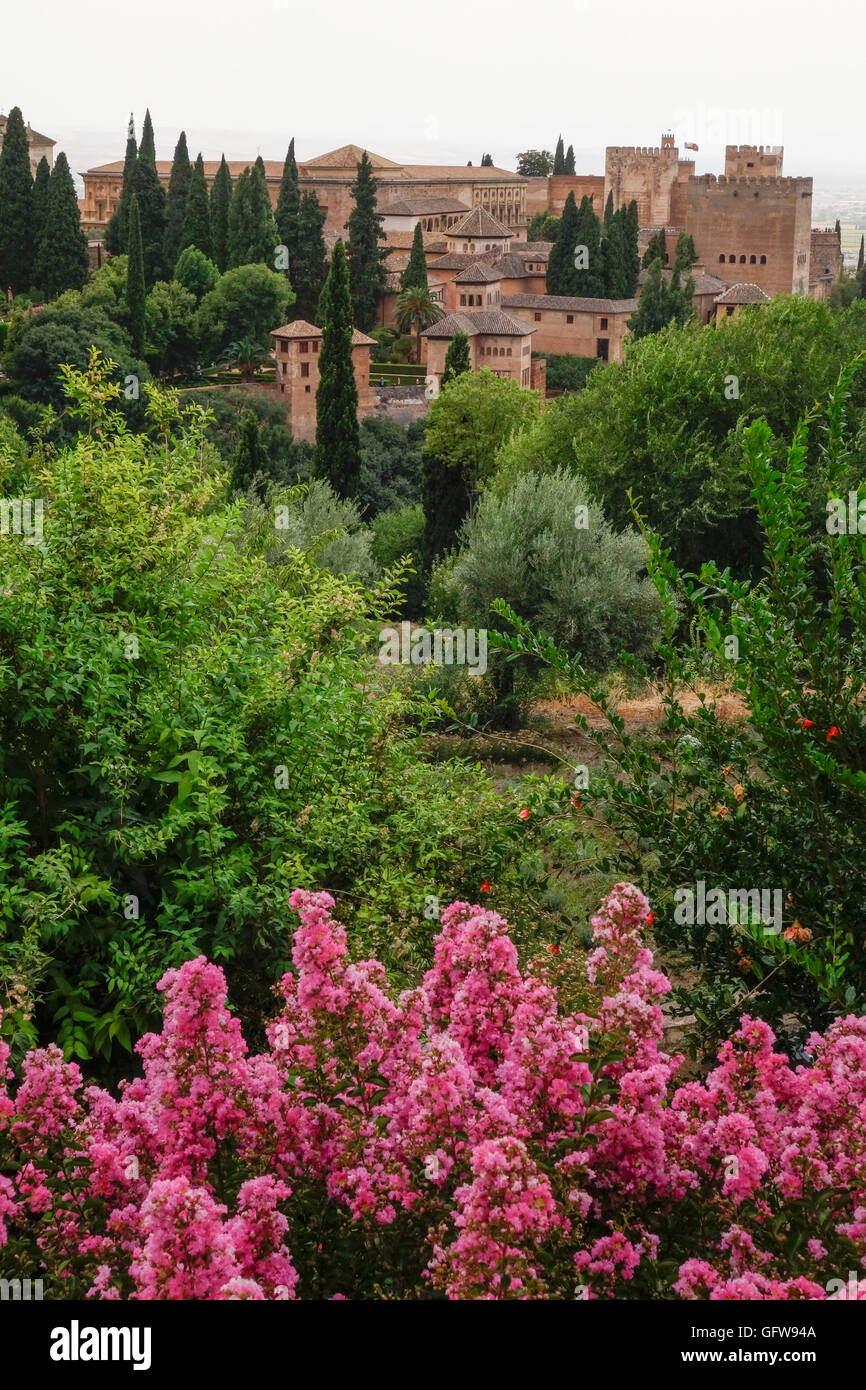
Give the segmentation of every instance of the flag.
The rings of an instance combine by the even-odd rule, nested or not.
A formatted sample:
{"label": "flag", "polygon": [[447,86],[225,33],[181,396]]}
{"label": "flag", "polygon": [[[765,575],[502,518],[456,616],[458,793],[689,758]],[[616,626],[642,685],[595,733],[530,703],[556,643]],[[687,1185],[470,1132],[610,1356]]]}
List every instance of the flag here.
{"label": "flag", "polygon": [[692,142],[685,142],[684,147],[689,150],[698,151],[699,148],[697,144]]}

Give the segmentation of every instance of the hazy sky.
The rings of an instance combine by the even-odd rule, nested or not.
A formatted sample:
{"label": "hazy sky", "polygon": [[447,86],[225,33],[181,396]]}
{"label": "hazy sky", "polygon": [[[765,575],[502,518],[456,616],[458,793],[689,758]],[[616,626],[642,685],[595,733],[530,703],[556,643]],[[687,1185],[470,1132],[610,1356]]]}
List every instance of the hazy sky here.
{"label": "hazy sky", "polygon": [[631,0],[497,0],[493,3],[411,0],[379,6],[369,0],[155,0],[92,12],[59,0],[42,0],[37,10],[4,6],[0,39],[0,110],[19,104],[28,120],[67,151],[74,172],[122,156],[128,112],[134,110],[138,126],[148,104],[154,118],[159,158],[170,158],[179,129],[186,128],[192,155],[281,158],[293,133],[299,159],[351,141],[399,161],[477,163],[486,149],[502,167],[513,167],[516,151],[532,146],[552,148],[559,131],[578,153],[578,172],[602,172],[605,144],[657,145],[662,129],[673,128],[680,147],[687,138],[700,143],[696,172],[719,172],[725,143],[783,143],[786,173],[866,185],[862,112],[865,16],[862,0],[838,0],[825,11],[812,0],[671,0],[657,5]]}

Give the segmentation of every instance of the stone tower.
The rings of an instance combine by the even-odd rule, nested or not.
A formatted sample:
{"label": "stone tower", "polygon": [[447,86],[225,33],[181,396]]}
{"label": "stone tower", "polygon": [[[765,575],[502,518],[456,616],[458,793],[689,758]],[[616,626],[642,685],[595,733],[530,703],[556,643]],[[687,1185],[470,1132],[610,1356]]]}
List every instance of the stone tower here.
{"label": "stone tower", "polygon": [[[291,415],[291,430],[294,438],[313,442],[316,435],[316,394],[319,382],[319,364],[323,334],[321,329],[303,320],[299,320],[272,331],[276,369],[276,390],[282,401],[287,397]],[[360,420],[376,408],[376,399],[369,384],[370,378],[371,347],[375,345],[375,340],[353,328],[352,349],[353,365],[358,393],[358,416]]]}

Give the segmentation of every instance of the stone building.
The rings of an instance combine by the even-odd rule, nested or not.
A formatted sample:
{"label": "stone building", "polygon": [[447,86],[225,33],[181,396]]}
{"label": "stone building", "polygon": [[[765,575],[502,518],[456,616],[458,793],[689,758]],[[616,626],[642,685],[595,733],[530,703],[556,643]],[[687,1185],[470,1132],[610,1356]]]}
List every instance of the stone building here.
{"label": "stone building", "polygon": [[422,334],[422,358],[426,363],[428,376],[441,381],[448,347],[456,332],[461,329],[468,336],[471,369],[475,371],[487,366],[497,376],[509,378],[528,388],[533,385],[532,336],[535,330],[533,325],[499,308],[460,310],[446,315]]}
{"label": "stone building", "polygon": [[[54,149],[56,141],[33,130],[28,120],[26,124],[30,162],[31,174],[35,177],[38,165],[44,156],[47,160],[49,168],[53,168],[54,158]],[[0,114],[0,151],[4,141],[7,122],[6,114]]]}
{"label": "stone building", "polygon": [[736,283],[717,296],[716,301],[716,320],[717,324],[728,319],[736,319],[745,305],[759,304],[769,302],[770,296],[759,286],[753,283]]}
{"label": "stone building", "polygon": [[813,298],[823,298],[827,296],[839,277],[842,264],[841,234],[833,228],[821,228],[811,228],[809,292]]}
{"label": "stone building", "polygon": [[525,294],[503,296],[501,303],[504,311],[517,313],[534,327],[533,350],[540,353],[563,354],[595,358],[605,361],[622,361],[622,343],[627,334],[628,319],[638,306],[637,299],[613,300],[598,298]]}
{"label": "stone building", "polygon": [[[292,434],[295,439],[314,441],[316,433],[316,393],[319,382],[320,347],[323,336],[321,329],[303,320],[298,320],[271,331],[276,369],[276,391],[290,408]],[[352,342],[353,366],[358,393],[358,418],[362,419],[376,408],[376,398],[370,386],[371,349],[376,341],[354,328]]]}

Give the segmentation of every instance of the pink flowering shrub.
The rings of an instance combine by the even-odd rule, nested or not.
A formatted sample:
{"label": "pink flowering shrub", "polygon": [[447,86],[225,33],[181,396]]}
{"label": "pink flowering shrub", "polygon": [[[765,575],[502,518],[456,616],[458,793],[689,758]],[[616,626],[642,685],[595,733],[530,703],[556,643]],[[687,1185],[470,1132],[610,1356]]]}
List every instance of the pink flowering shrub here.
{"label": "pink flowering shrub", "polygon": [[295,891],[294,969],[276,987],[283,1007],[267,1028],[268,1051],[252,1056],[228,1007],[223,971],[200,956],[163,976],[164,1026],[138,1043],[143,1073],[114,1095],[83,1083],[79,1069],[52,1046],[26,1056],[17,1088],[0,1042],[0,1273],[44,1276],[51,1297],[112,1299],[549,1298],[821,1299],[841,1288],[866,1261],[866,1019],[844,1017],[809,1042],[811,1063],[792,1069],[766,1025],[743,1016],[706,1080],[675,1085],[681,1060],[664,1052],[660,1001],[671,986],[640,939],[648,902],[634,885],[617,884],[593,921],[595,947],[586,965],[595,1005],[587,1013],[565,1013],[546,970],[522,971],[505,922],[496,913],[458,902],[444,911],[433,964],[420,986],[395,997],[378,961],[352,962],[329,894]]}

